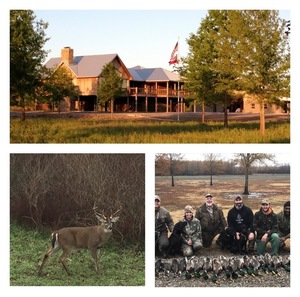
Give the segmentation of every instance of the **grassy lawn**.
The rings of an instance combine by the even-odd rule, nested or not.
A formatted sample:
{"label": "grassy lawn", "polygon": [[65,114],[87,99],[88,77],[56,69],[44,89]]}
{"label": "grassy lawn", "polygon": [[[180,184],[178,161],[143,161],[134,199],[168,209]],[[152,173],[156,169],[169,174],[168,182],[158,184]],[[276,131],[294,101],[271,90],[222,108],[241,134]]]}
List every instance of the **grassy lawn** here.
{"label": "grassy lawn", "polygon": [[120,247],[108,242],[100,251],[100,262],[99,260],[100,274],[96,273],[90,252],[86,250],[74,250],[70,256],[70,260],[66,262],[72,275],[68,276],[64,270],[62,265],[59,261],[60,251],[55,254],[46,262],[42,276],[38,276],[38,265],[46,251],[51,247],[50,234],[43,234],[35,230],[31,230],[25,229],[14,223],[10,225],[10,285],[13,286],[145,286],[145,256],[144,251],[135,246],[130,246]]}
{"label": "grassy lawn", "polygon": [[38,118],[29,118],[22,122],[20,119],[14,118],[10,120],[10,142],[13,143],[147,143],[155,143],[159,144],[164,143],[290,143],[290,122],[270,122],[266,123],[266,131],[265,135],[260,135],[258,122],[249,122],[245,123],[237,122],[230,122],[228,128],[223,127],[223,122],[209,122],[202,124],[198,121],[187,121],[183,122],[165,121],[100,121],[93,119],[88,119],[80,118],[76,119]]}

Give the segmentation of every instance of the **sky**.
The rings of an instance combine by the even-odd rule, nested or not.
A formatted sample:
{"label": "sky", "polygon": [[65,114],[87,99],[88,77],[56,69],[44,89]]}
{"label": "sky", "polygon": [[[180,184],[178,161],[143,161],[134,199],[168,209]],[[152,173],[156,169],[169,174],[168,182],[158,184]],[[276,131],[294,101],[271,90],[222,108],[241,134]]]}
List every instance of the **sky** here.
{"label": "sky", "polygon": [[[50,40],[45,44],[45,50],[51,50],[45,62],[50,58],[55,57],[60,57],[62,48],[66,46],[73,48],[75,56],[86,55],[117,53],[128,69],[138,65],[148,68],[159,67],[172,71],[174,66],[168,64],[173,49],[177,41],[179,41],[179,56],[186,56],[189,49],[187,44],[187,40],[192,33],[196,33],[199,27],[201,22],[207,15],[207,10],[196,9],[190,10],[113,10],[106,9],[95,10],[50,10],[34,10],[37,20],[41,19],[50,25],[45,31]],[[290,10],[280,10],[280,17],[286,19],[290,19]]]}

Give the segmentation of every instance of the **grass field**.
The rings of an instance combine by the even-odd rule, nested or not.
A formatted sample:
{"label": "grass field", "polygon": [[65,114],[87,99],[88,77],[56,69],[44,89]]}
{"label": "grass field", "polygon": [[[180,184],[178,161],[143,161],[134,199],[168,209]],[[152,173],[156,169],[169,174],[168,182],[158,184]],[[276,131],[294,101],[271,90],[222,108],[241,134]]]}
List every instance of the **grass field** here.
{"label": "grass field", "polygon": [[96,273],[91,255],[88,250],[74,250],[71,254],[67,263],[69,269],[72,275],[68,276],[64,270],[62,265],[59,261],[60,251],[55,254],[46,262],[42,276],[38,276],[39,262],[42,260],[45,253],[51,246],[50,239],[50,234],[42,233],[29,229],[23,228],[15,223],[11,223],[10,230],[10,285],[13,286],[145,286],[145,252],[136,246],[129,246],[121,247],[108,242],[100,251],[100,257],[99,264],[100,270],[99,274]]}
{"label": "grass field", "polygon": [[10,143],[119,143],[142,143],[149,144],[155,143],[159,144],[168,143],[258,143],[290,143],[290,122],[270,122],[266,123],[266,132],[263,136],[259,131],[259,125],[258,121],[241,123],[242,122],[230,122],[228,128],[225,128],[223,122],[212,121],[203,124],[198,121],[186,121],[182,122],[170,121],[153,121],[145,120],[141,121],[125,120],[99,120],[91,118],[52,118],[29,118],[22,122],[17,118],[12,118],[10,122]]}

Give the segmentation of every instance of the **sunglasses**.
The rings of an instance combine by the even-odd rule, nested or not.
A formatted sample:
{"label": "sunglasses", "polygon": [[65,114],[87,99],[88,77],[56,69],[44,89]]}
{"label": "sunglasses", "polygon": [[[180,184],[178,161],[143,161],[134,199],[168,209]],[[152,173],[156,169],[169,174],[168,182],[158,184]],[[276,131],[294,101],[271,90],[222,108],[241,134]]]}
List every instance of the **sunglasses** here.
{"label": "sunglasses", "polygon": [[270,204],[264,203],[261,204],[264,206],[266,206]]}
{"label": "sunglasses", "polygon": [[155,199],[155,202],[161,202],[157,199]]}

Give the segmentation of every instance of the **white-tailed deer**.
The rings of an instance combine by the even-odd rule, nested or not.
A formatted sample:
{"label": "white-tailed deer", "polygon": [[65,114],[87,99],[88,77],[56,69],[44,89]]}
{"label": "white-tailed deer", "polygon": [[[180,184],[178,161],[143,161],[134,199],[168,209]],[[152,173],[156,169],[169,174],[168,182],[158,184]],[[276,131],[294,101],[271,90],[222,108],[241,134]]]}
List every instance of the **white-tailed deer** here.
{"label": "white-tailed deer", "polygon": [[102,214],[97,213],[94,205],[94,211],[98,221],[99,221],[100,225],[87,227],[69,227],[63,228],[57,231],[52,233],[52,248],[45,254],[42,262],[39,269],[39,275],[42,275],[42,270],[47,259],[61,248],[63,251],[62,255],[60,256],[60,260],[64,268],[68,275],[70,274],[65,263],[65,261],[70,253],[74,249],[88,249],[92,256],[95,264],[95,268],[97,272],[99,271],[98,260],[98,252],[101,246],[108,241],[112,233],[112,227],[113,223],[117,222],[119,218],[116,214],[121,211],[121,208],[108,218],[107,218]]}

